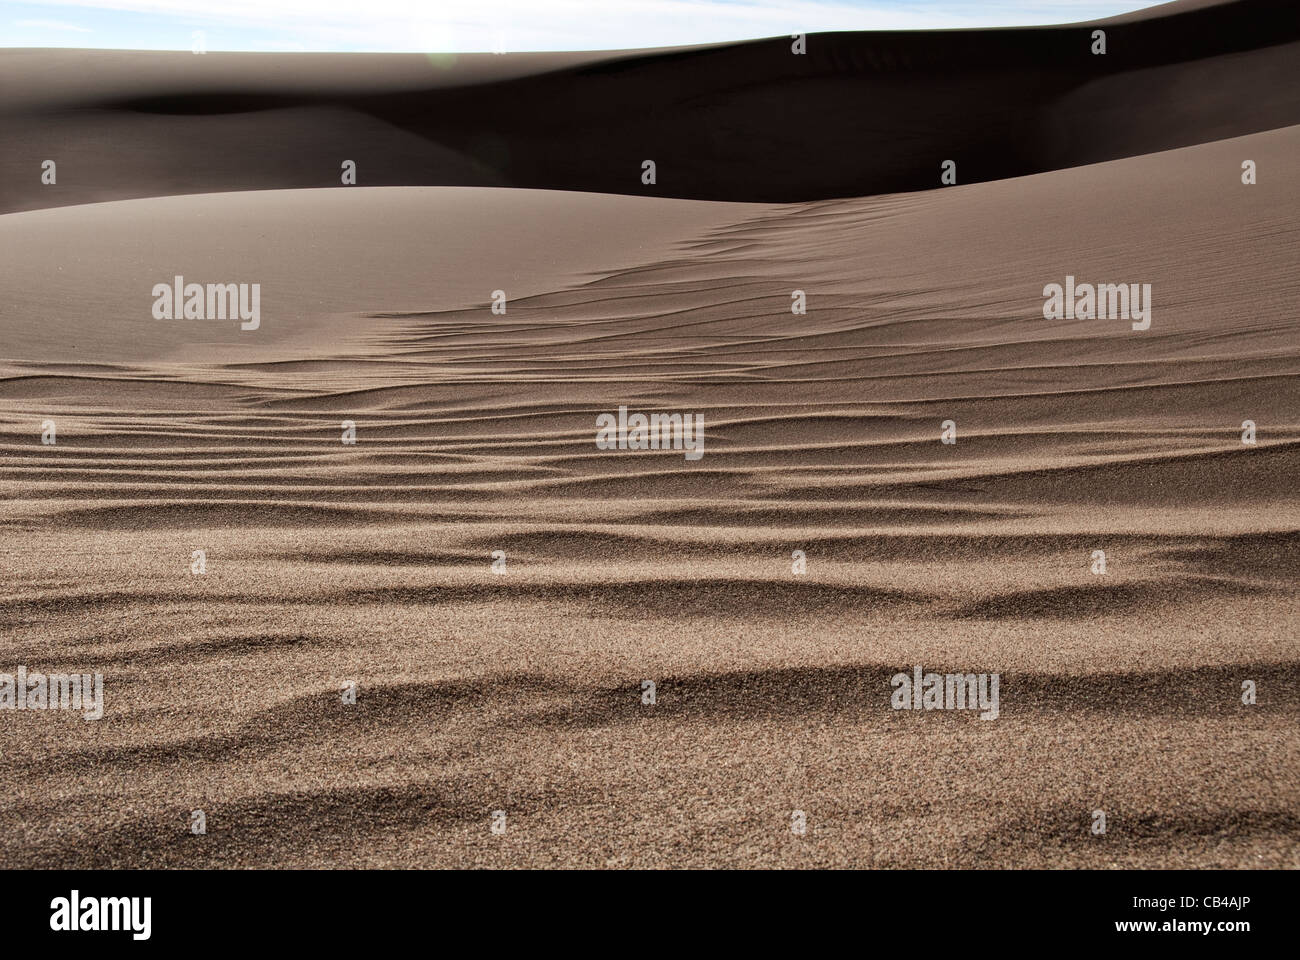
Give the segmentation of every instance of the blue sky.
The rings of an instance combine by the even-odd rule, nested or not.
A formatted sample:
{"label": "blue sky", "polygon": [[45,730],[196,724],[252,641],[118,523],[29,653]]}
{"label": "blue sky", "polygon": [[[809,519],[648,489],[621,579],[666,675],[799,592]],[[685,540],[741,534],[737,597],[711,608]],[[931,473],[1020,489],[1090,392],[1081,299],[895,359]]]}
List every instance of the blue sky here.
{"label": "blue sky", "polygon": [[858,29],[917,29],[1057,23],[1092,19],[1152,6],[1152,0],[759,0],[79,0],[13,3],[0,1],[0,47],[26,46],[190,50],[198,30],[208,51],[443,51],[447,52],[620,49],[745,39],[803,32]]}

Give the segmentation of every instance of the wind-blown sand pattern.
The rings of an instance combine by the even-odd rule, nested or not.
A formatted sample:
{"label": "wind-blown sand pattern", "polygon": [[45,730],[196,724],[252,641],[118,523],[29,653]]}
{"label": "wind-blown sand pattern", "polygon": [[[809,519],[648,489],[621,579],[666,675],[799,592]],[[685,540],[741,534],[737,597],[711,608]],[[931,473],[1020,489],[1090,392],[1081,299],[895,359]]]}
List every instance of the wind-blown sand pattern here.
{"label": "wind-blown sand pattern", "polygon": [[[1300,565],[1300,278],[1300,125],[1176,149],[942,190],[784,204],[726,203],[473,187],[376,187],[167,196],[9,213],[0,218],[6,345],[0,388],[0,559],[4,665],[105,674],[104,719],[39,712],[0,713],[0,865],[73,867],[550,866],[1300,867],[1300,654],[1296,586]],[[152,320],[142,291],[171,276],[262,281],[264,326]],[[1001,673],[1001,713],[892,711],[890,677],[918,663],[928,670]],[[1134,333],[1126,320],[1043,320],[1042,286],[1066,277],[1152,284],[1152,328]],[[619,408],[703,413],[706,453],[600,451],[595,417]],[[510,295],[505,316],[487,309],[493,288]],[[1242,159],[1258,163],[1259,183],[1240,185]],[[807,291],[807,316],[790,314],[794,289]],[[38,442],[45,419],[58,423],[57,444]],[[956,421],[958,443],[939,443],[942,421]],[[1242,680],[1256,681],[1258,704],[1242,705]],[[207,835],[189,833],[194,809],[206,812]],[[340,443],[342,420],[356,421],[357,444]],[[207,552],[207,574],[189,574],[195,549]],[[506,834],[488,829],[494,810],[507,811]],[[1106,810],[1107,834],[1090,832],[1095,809]],[[807,835],[791,832],[792,811],[806,812]],[[1105,577],[1088,569],[1097,549],[1107,554]]]}

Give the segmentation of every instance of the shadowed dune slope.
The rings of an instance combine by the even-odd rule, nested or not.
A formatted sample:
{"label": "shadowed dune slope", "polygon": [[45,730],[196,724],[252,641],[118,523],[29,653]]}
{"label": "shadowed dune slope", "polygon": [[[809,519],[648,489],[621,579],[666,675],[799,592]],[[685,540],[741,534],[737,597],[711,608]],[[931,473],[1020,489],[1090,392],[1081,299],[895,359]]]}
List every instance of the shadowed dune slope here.
{"label": "shadowed dune slope", "polygon": [[[373,186],[446,185],[527,187],[720,200],[787,202],[939,187],[940,163],[953,159],[961,184],[993,180],[1157,151],[1300,123],[1300,10],[1288,0],[1232,0],[1214,4],[1169,4],[1110,21],[1047,27],[961,31],[834,33],[809,36],[806,54],[794,55],[789,38],[692,48],[590,54],[428,55],[310,55],[31,50],[0,50],[0,212],[124,198],[204,192],[338,186],[342,160],[357,162],[359,184]],[[39,164],[50,157],[58,162],[58,183],[41,185]],[[1106,55],[1092,54],[1094,29],[1106,30]],[[642,162],[657,163],[656,184],[642,183]]]}

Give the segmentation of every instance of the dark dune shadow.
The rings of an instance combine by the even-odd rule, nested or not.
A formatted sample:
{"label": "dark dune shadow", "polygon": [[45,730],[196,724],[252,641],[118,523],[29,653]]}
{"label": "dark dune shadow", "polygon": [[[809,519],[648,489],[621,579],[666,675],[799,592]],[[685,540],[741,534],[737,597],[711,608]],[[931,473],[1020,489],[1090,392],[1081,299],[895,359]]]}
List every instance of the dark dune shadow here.
{"label": "dark dune shadow", "polygon": [[[1163,505],[1185,507],[1240,502],[1240,491],[1248,486],[1254,498],[1285,500],[1292,496],[1292,479],[1300,470],[1300,442],[1281,441],[1257,448],[1243,447],[1190,454],[1132,457],[1101,463],[1038,469],[1009,469],[1000,465],[984,475],[935,481],[863,483],[857,478],[843,484],[819,486],[816,498],[830,500],[909,499],[957,502],[967,498],[984,506],[1030,504],[1048,502],[1059,504],[1149,505],[1151,490],[1159,490]],[[810,496],[805,488],[770,494],[773,499],[804,500]]]}
{"label": "dark dune shadow", "polygon": [[[701,541],[662,538],[654,532],[616,532],[586,529],[538,529],[467,540],[468,545],[483,551],[480,558],[496,548],[542,560],[598,561],[629,557],[653,558],[672,557],[688,558],[747,556],[777,564],[783,571],[791,549],[803,549],[811,560],[825,558],[845,562],[923,562],[1078,556],[1080,568],[1085,568],[1091,551],[1101,546],[1113,553],[1174,564],[1211,577],[1228,571],[1249,576],[1284,577],[1300,562],[1300,533],[1292,531],[1210,536],[1113,532],[1104,534],[1047,533],[1001,534],[980,532],[958,533],[816,533],[788,542],[743,536]],[[948,508],[936,505],[932,509],[940,514]],[[1008,514],[989,512],[998,519]],[[918,507],[918,517],[929,511]]]}
{"label": "dark dune shadow", "polygon": [[[308,593],[293,597],[290,603],[344,607],[358,604],[437,605],[486,603],[567,604],[587,609],[594,615],[639,619],[649,616],[676,617],[686,614],[703,617],[740,618],[756,615],[799,619],[818,614],[851,613],[865,616],[872,612],[918,606],[935,599],[928,594],[864,586],[836,586],[807,581],[775,581],[734,578],[664,579],[633,582],[519,583],[486,574],[482,585],[391,586]],[[83,617],[96,612],[174,606],[179,603],[204,601],[235,605],[283,605],[283,597],[236,592],[213,595],[203,592],[172,592],[132,591],[102,591],[13,598],[0,602],[0,625],[10,626],[58,617]]]}
{"label": "dark dune shadow", "polygon": [[667,507],[627,518],[629,522],[663,526],[686,525],[695,527],[710,526],[748,528],[761,526],[813,528],[820,526],[850,527],[859,526],[941,525],[1018,518],[1028,514],[939,505],[904,507],[890,505],[806,504],[799,506],[717,506],[694,508]]}
{"label": "dark dune shadow", "polygon": [[[397,731],[441,730],[458,712],[472,719],[479,710],[509,706],[530,697],[571,693],[572,689],[545,677],[523,675],[473,680],[359,686],[356,704],[345,704],[336,690],[297,697],[255,715],[232,730],[205,733],[166,742],[81,748],[38,760],[43,767],[68,773],[85,764],[140,768],[224,763],[255,755],[286,744],[333,739],[343,744],[362,736],[390,737]],[[10,759],[6,765],[25,766],[27,761]]]}
{"label": "dark dune shadow", "polygon": [[444,604],[490,601],[540,603],[568,603],[587,607],[595,614],[639,619],[648,616],[680,617],[686,616],[747,618],[757,616],[797,618],[834,612],[868,614],[872,611],[919,605],[934,599],[925,593],[855,585],[830,585],[809,581],[776,581],[734,578],[662,579],[623,583],[511,583],[503,579],[480,586],[387,587],[353,591],[332,595],[332,602]]}
{"label": "dark dune shadow", "polygon": [[958,607],[947,613],[953,619],[1014,620],[1026,618],[1041,618],[1057,620],[1080,620],[1139,613],[1174,604],[1216,598],[1238,599],[1277,592],[1273,587],[1222,577],[1184,575],[1160,580],[1135,581],[1025,590],[995,596]]}
{"label": "dark dune shadow", "polygon": [[[545,807],[547,798],[525,794],[484,777],[449,777],[434,781],[400,786],[337,787],[287,792],[266,791],[231,802],[210,804],[204,811],[207,818],[207,835],[197,836],[189,832],[190,808],[180,801],[175,810],[158,810],[155,815],[49,844],[33,844],[22,852],[32,863],[53,862],[65,869],[119,869],[229,867],[264,864],[269,848],[320,849],[338,854],[341,848],[380,837],[412,831],[449,828],[478,819],[486,821],[492,809],[505,805],[516,813]],[[22,816],[57,823],[61,810],[11,810],[0,813],[0,821]]]}
{"label": "dark dune shadow", "polygon": [[[640,683],[585,693],[569,705],[526,712],[519,725],[586,727],[649,721],[663,714],[684,721],[729,719],[744,720],[780,720],[809,715],[821,715],[910,722],[928,717],[934,722],[976,722],[976,711],[895,711],[890,704],[893,675],[911,672],[912,664],[852,665],[827,668],[790,668],[665,677],[657,681],[655,706],[642,705]],[[1001,719],[1037,714],[1103,713],[1123,717],[1228,715],[1242,712],[1241,680],[1251,679],[1265,692],[1252,711],[1300,713],[1300,697],[1295,693],[1300,676],[1300,664],[1285,662],[1078,675],[1003,673],[1000,687]],[[999,672],[996,665],[954,666],[923,664],[927,672]]]}
{"label": "dark dune shadow", "polygon": [[[1090,24],[1005,29],[810,34],[805,55],[794,55],[789,37],[704,47],[614,54],[596,62],[580,53],[501,80],[466,71],[461,82],[430,69],[427,82],[411,84],[410,58],[369,58],[359,78],[356,55],[324,55],[301,61],[291,78],[276,70],[286,55],[228,55],[230,76],[177,68],[190,54],[132,53],[157,78],[155,89],[124,83],[110,66],[86,51],[39,51],[50,67],[43,77],[103,72],[96,86],[29,84],[0,99],[0,118],[18,171],[44,156],[60,156],[103,179],[50,189],[0,168],[0,211],[137,196],[192,192],[194,182],[211,191],[337,186],[338,164],[319,162],[332,149],[359,161],[368,185],[494,185],[723,200],[790,202],[937,188],[941,160],[956,159],[963,184],[1018,176],[1249,134],[1300,122],[1300,99],[1295,86],[1300,14],[1288,0],[1235,0],[1204,7],[1180,7]],[[113,144],[133,142],[139,154],[169,158],[166,166],[143,173],[119,163]],[[1107,54],[1091,54],[1091,29],[1098,24],[1107,30]],[[654,187],[640,184],[641,162],[648,157],[659,165]]]}
{"label": "dark dune shadow", "polygon": [[174,592],[117,590],[104,590],[85,592],[62,591],[35,597],[13,597],[0,601],[0,626],[13,627],[32,620],[59,617],[85,617],[108,611],[163,604],[172,604],[185,599]]}
{"label": "dark dune shadow", "polygon": [[195,640],[156,644],[148,647],[112,652],[88,652],[59,649],[54,657],[48,648],[17,650],[8,655],[16,662],[43,664],[47,672],[60,665],[83,667],[120,666],[127,668],[158,665],[173,666],[179,662],[195,662],[210,659],[257,655],[294,648],[317,649],[330,646],[331,642],[319,636],[300,633],[258,633],[204,638]]}
{"label": "dark dune shadow", "polygon": [[1155,551],[1153,556],[1158,559],[1171,561],[1191,570],[1207,573],[1213,573],[1231,570],[1238,574],[1288,581],[1294,587],[1300,580],[1300,531],[1286,531],[1235,535],[1205,541],[1193,546],[1171,545]]}
{"label": "dark dune shadow", "polygon": [[[259,499],[237,503],[219,500],[138,504],[107,507],[76,508],[57,511],[38,520],[40,524],[91,530],[126,530],[193,529],[204,527],[288,527],[309,525],[366,526],[385,523],[409,523],[413,518],[432,523],[467,523],[476,520],[473,514],[414,511],[407,507],[398,512],[370,509],[286,503],[281,500]],[[320,498],[324,499],[328,494],[322,491]]]}
{"label": "dark dune shadow", "polygon": [[452,566],[487,566],[491,561],[490,549],[500,549],[499,540],[495,546],[476,553],[449,550],[426,552],[385,549],[365,549],[345,548],[337,550],[312,550],[297,552],[284,552],[273,555],[272,559],[307,564],[333,564],[349,566],[415,567],[420,568]]}
{"label": "dark dune shadow", "polygon": [[1237,845],[1257,838],[1290,845],[1300,841],[1300,816],[1289,810],[1271,810],[1261,806],[1236,806],[1171,813],[1131,812],[1112,806],[1106,812],[1106,834],[1099,836],[1092,835],[1091,802],[1082,801],[1076,805],[1019,810],[994,829],[964,841],[955,856],[958,861],[973,866],[995,864],[1024,865],[1026,858],[1054,857],[1056,863],[1066,867],[1069,857],[1085,858],[1113,856],[1130,853],[1163,854],[1176,863],[1179,854],[1188,847],[1199,849],[1204,860],[1206,846],[1227,842]]}

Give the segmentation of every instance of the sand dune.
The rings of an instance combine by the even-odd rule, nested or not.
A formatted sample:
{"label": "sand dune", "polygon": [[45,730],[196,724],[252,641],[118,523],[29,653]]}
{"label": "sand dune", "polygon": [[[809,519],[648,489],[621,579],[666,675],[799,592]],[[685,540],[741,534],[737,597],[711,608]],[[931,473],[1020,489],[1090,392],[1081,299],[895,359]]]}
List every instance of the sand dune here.
{"label": "sand dune", "polygon": [[[146,196],[339,186],[342,160],[356,161],[360,186],[504,186],[736,201],[790,202],[936,188],[944,159],[957,162],[959,183],[975,183],[1169,149],[1300,123],[1300,93],[1294,67],[1300,47],[1300,12],[1290,0],[1235,0],[1216,4],[1174,3],[1096,23],[998,30],[814,34],[802,56],[792,53],[790,38],[658,51],[610,51],[602,54],[310,55],[287,61],[279,54],[0,50],[0,120],[8,141],[0,159],[0,212]],[[40,163],[55,157],[64,172],[55,185],[40,185]],[[1107,53],[1093,56],[1091,32],[1107,30]],[[642,162],[658,164],[655,185],[642,184]]]}
{"label": "sand dune", "polygon": [[[31,115],[1,159],[0,280],[0,563],[4,669],[103,672],[105,716],[0,711],[0,865],[89,867],[456,866],[1300,867],[1297,596],[1300,556],[1299,125],[1293,78],[1296,37],[1275,5],[1182,3],[1110,22],[1114,73],[1088,80],[1077,27],[951,34],[811,37],[808,81],[773,75],[789,118],[834,86],[844,99],[933,77],[863,123],[915,122],[963,143],[961,186],[912,194],[908,170],[934,143],[841,158],[825,125],[808,116],[807,178],[760,168],[806,155],[743,127],[774,95],[757,80],[704,90],[684,122],[676,72],[753,77],[763,44],[575,59],[471,59],[434,74],[427,61],[311,58],[294,77],[251,74],[237,91],[217,55],[183,70],[165,55],[102,54],[54,81],[3,95],[5,116]],[[574,149],[571,167],[552,166],[529,113],[578,82],[626,110],[649,139],[669,112],[696,134],[729,116],[754,169],[717,173],[727,142],[661,192],[705,201],[501,188],[522,185],[632,192],[588,163],[597,154],[639,162],[641,140],[576,106],[555,134]],[[141,146],[191,124],[206,137],[250,137],[286,119],[282,167],[250,172],[251,152],[226,158],[224,181],[180,146],[124,177],[96,165],[93,183],[72,173],[99,149],[88,135],[57,194],[14,188],[6,165],[76,129]],[[262,282],[262,324],[152,319],[150,287],[173,276]],[[914,667],[1001,675],[1001,716],[892,709],[890,678]],[[1066,278],[1151,284],[1151,328],[1135,332],[1127,319],[1043,319],[1043,287]],[[297,166],[323,130],[367,138],[383,123],[376,149],[402,152],[391,183],[332,190]],[[619,408],[703,414],[705,452],[598,450],[596,418]],[[976,40],[1002,64],[971,97],[1042,78],[1016,107],[1025,127],[995,150],[965,137],[1000,129],[955,98],[956,131],[932,107],[976,72]],[[479,104],[508,139],[472,148],[468,105],[436,131],[413,113],[426,104]],[[1179,85],[1215,92],[1149,124]],[[665,82],[664,117],[627,106]],[[2,51],[0,77],[29,69],[33,52]],[[1061,103],[1086,120],[1043,141]],[[607,141],[590,155],[575,127],[587,123]],[[68,123],[42,128],[33,117],[65,109]],[[192,810],[206,812],[207,835],[189,832]],[[508,291],[507,313],[491,312],[492,290]],[[1240,183],[1245,159],[1258,164],[1258,184]]]}

